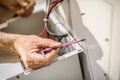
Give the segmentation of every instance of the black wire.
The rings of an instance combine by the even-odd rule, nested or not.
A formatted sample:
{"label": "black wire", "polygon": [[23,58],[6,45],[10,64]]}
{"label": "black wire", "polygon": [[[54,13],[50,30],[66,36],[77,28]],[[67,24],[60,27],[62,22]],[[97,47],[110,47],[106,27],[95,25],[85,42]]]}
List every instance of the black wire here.
{"label": "black wire", "polygon": [[[55,37],[57,37],[57,38],[60,42],[63,38],[68,36],[68,34],[66,33],[62,35],[57,35],[53,33],[50,31],[49,32],[48,26],[48,22],[49,21],[45,21],[45,27],[48,33],[49,34]],[[61,2],[62,2],[62,0],[58,0],[50,9],[49,11],[48,9],[48,13],[46,15],[46,19],[48,20],[50,15],[50,14],[55,7]],[[51,0],[50,1],[49,5],[50,3],[51,5]]]}
{"label": "black wire", "polygon": [[[51,9],[50,7],[50,10],[49,10],[46,18],[49,19],[49,16],[52,11],[61,1],[57,1],[59,2],[55,2],[57,3],[53,5]],[[51,1],[50,0],[50,2],[51,2]]]}

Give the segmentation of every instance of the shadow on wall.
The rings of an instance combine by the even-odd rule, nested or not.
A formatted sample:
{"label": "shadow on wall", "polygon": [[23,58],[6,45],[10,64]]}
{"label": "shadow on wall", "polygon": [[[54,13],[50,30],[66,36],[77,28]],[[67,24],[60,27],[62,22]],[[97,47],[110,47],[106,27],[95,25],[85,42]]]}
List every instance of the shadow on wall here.
{"label": "shadow on wall", "polygon": [[97,62],[97,61],[101,59],[103,55],[103,53],[99,45],[93,36],[87,29],[87,28],[83,26],[84,27],[80,29],[83,30],[78,32],[81,32],[80,35],[77,36],[80,38],[85,38],[86,40],[85,46],[84,44],[83,46],[85,50],[84,53],[80,54],[79,53],[79,57],[81,64],[81,65],[83,72],[83,78],[84,76],[85,80],[89,80],[89,76],[91,79],[92,80],[106,80],[106,73],[105,75],[103,70]]}
{"label": "shadow on wall", "polygon": [[[104,71],[101,67],[97,62],[97,61],[101,59],[103,55],[103,51],[102,51],[100,46],[96,39],[95,39],[93,35],[83,24],[81,14],[80,16],[81,12],[79,10],[78,3],[77,5],[76,1],[72,0],[68,0],[67,2],[66,0],[63,6],[63,9],[65,13],[65,15],[68,21],[67,23],[71,23],[68,25],[72,26],[70,32],[75,35],[77,35],[75,36],[79,39],[83,39],[84,38],[86,39],[86,43],[83,45],[81,46],[83,46],[85,50],[84,53],[80,54],[79,53],[79,58],[81,63],[82,73],[83,71],[83,76],[84,80],[106,80],[107,78],[107,76]],[[67,4],[67,9],[66,7]]]}

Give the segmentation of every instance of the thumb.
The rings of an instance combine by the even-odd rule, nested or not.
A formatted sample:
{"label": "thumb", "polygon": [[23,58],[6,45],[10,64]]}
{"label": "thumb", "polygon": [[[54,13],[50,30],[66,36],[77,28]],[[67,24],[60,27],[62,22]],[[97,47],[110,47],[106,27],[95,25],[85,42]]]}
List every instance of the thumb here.
{"label": "thumb", "polygon": [[23,0],[17,0],[17,3],[22,7],[27,7],[28,5],[27,1]]}

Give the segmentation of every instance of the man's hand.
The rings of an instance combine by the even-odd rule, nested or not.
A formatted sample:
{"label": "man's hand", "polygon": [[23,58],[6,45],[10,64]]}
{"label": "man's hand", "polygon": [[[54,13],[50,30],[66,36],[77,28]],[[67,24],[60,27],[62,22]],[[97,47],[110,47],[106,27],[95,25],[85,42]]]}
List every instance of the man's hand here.
{"label": "man's hand", "polygon": [[0,0],[0,4],[1,4],[6,7],[8,8],[17,14],[23,17],[29,16],[32,12],[35,4],[35,1],[33,0]]}
{"label": "man's hand", "polygon": [[[61,45],[61,43],[54,41],[50,39],[41,38],[37,36],[33,35],[28,35],[30,36],[19,36],[15,41],[14,45],[16,52],[20,55],[21,59],[25,65],[26,68],[29,69],[34,69],[50,65],[55,59],[57,57],[59,49]],[[44,55],[40,53],[41,51],[42,50],[46,48],[53,48],[55,49],[49,52]]]}

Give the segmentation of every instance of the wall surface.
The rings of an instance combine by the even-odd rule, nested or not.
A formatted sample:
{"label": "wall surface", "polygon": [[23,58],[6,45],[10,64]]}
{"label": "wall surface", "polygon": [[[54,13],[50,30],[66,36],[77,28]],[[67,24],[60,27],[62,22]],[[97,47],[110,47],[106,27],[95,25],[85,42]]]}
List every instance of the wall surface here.
{"label": "wall surface", "polygon": [[81,12],[85,13],[85,14],[82,18],[84,24],[93,35],[95,39],[96,39],[102,50],[103,54],[100,59],[96,61],[100,66],[110,80],[119,80],[120,63],[119,60],[120,62],[119,56],[120,58],[119,44],[120,36],[119,38],[120,31],[119,33],[120,27],[120,22],[119,24],[120,18],[119,14],[120,12],[120,8],[119,10],[120,4],[120,2],[117,0],[77,0],[77,2],[79,6]]}
{"label": "wall surface", "polygon": [[[120,4],[120,0],[78,0],[74,1],[70,0],[66,0],[63,7],[64,11],[61,11],[64,19],[65,19],[72,27],[68,29],[73,33],[77,34],[78,38],[82,38],[84,37],[86,38],[88,43],[87,45],[89,49],[89,57],[92,68],[91,69],[94,76],[94,80],[102,80],[104,79],[100,79],[101,74],[105,74],[103,75],[106,76],[106,79],[113,80],[120,80],[120,62],[119,56],[120,58],[119,44],[120,36],[119,38],[120,31],[119,33],[120,27],[120,22],[119,24],[120,18],[119,14],[120,12],[120,8],[119,10]],[[86,32],[87,28],[89,32],[89,33]],[[92,42],[92,41],[96,41],[97,42]],[[93,38],[94,40],[90,39]],[[82,21],[81,19],[82,17]],[[86,27],[86,31],[85,29]]]}

